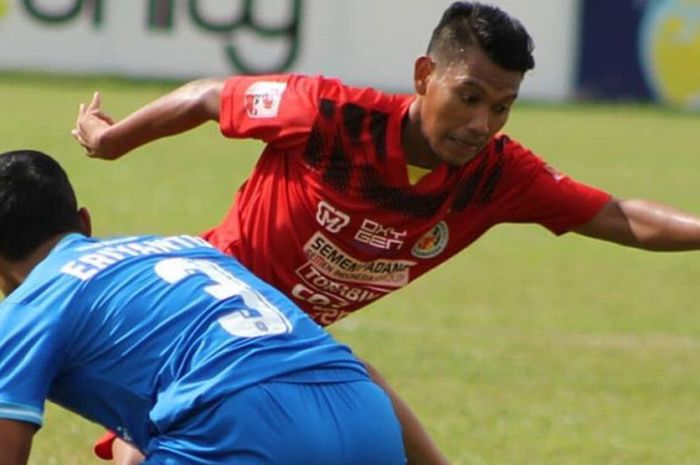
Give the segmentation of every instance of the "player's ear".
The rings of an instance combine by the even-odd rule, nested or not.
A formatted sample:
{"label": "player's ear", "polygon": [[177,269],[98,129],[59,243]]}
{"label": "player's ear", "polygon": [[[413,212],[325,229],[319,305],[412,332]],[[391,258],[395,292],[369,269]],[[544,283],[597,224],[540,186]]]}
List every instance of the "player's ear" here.
{"label": "player's ear", "polygon": [[92,232],[91,217],[89,212],[86,208],[82,207],[78,211],[80,225],[82,233],[86,236],[90,237]]}
{"label": "player's ear", "polygon": [[415,90],[418,95],[425,95],[427,88],[428,82],[434,70],[435,65],[431,58],[427,56],[421,56],[416,59],[414,66],[414,82]]}

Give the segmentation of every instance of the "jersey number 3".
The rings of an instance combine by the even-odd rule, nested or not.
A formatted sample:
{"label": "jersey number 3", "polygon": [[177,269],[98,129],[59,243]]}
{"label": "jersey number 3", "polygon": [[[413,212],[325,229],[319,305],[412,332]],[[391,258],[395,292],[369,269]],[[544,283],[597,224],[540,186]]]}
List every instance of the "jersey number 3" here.
{"label": "jersey number 3", "polygon": [[247,308],[240,309],[220,318],[219,322],[226,331],[235,336],[249,338],[282,334],[290,332],[292,327],[291,323],[282,312],[273,306],[261,295],[244,282],[240,280],[215,263],[207,260],[198,260],[178,258],[161,260],[155,267],[155,271],[159,277],[171,284],[175,284],[192,274],[204,274],[214,282],[202,290],[218,300],[223,300],[239,295]]}

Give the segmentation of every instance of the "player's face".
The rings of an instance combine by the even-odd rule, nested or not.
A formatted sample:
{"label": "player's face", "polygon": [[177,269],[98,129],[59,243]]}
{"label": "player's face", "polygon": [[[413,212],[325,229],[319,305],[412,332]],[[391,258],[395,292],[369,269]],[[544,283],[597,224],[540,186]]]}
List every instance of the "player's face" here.
{"label": "player's face", "polygon": [[[522,73],[503,69],[492,61],[477,47],[471,47],[463,52],[460,59],[446,64],[437,65],[426,57],[419,59],[416,68],[418,97],[420,101],[420,123],[422,133],[435,157],[439,160],[453,166],[461,166],[474,158],[503,127],[507,121],[511,107],[516,100],[523,77]],[[424,84],[421,89],[420,72],[424,73]]]}

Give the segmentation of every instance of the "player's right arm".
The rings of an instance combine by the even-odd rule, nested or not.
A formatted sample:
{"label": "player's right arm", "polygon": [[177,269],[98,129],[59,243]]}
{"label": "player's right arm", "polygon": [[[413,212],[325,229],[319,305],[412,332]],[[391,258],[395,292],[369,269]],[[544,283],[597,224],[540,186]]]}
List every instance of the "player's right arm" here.
{"label": "player's right arm", "polygon": [[137,465],[143,462],[145,458],[137,449],[120,439],[116,439],[112,446],[113,449],[114,465]]}
{"label": "player's right arm", "polygon": [[146,105],[116,123],[102,110],[100,94],[96,92],[88,105],[80,104],[75,126],[71,132],[72,136],[84,147],[88,155],[92,157],[111,160],[116,159],[136,148],[157,139],[181,133],[194,128],[208,121],[218,121],[219,117],[220,98],[225,79],[210,78],[192,81]]}
{"label": "player's right arm", "polygon": [[37,429],[36,425],[27,422],[5,419],[0,419],[0,465],[27,465],[32,442],[33,436]]}

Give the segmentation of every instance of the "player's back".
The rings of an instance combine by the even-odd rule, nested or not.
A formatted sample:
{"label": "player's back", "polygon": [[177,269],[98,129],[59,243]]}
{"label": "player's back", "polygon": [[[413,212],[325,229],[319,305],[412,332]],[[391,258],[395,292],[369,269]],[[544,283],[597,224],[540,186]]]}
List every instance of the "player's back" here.
{"label": "player's back", "polygon": [[[5,381],[18,380],[25,368],[28,389],[11,403],[33,407],[47,392],[52,400],[110,428],[143,447],[154,429],[162,431],[193,409],[261,381],[286,376],[311,368],[315,377],[363,377],[365,371],[345,347],[338,344],[279,293],[252,276],[234,260],[220,254],[202,240],[191,236],[122,238],[104,242],[74,234],[64,238],[16,291],[3,303],[0,324],[13,328],[14,334],[0,340],[0,348],[9,347],[11,338],[20,341],[0,369],[15,363],[27,365]],[[23,358],[22,350],[31,350],[32,356]]]}

